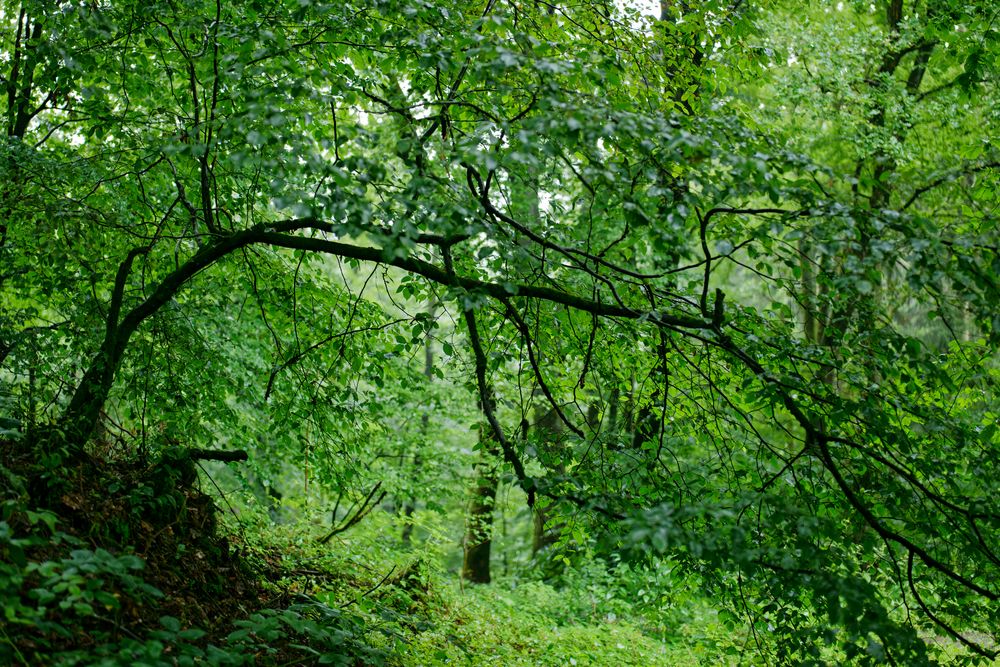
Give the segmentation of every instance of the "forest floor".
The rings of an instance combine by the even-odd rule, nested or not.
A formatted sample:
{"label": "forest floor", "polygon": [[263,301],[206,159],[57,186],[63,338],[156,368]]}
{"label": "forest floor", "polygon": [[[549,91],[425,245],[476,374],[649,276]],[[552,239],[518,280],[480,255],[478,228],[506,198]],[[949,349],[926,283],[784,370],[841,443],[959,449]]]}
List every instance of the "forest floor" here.
{"label": "forest floor", "polygon": [[0,444],[2,483],[0,526],[0,664],[50,665],[300,665],[663,665],[716,664],[736,646],[709,608],[676,616],[673,628],[638,615],[628,618],[629,605],[604,566],[589,567],[590,574],[562,584],[545,583],[528,576],[508,574],[487,585],[463,585],[445,563],[442,544],[429,531],[416,548],[402,548],[394,518],[380,511],[327,545],[316,544],[316,526],[303,522],[257,526],[233,513],[223,521],[213,499],[198,489],[192,462],[170,453],[153,461],[86,462],[52,474],[28,452],[8,442]]}
{"label": "forest floor", "polygon": [[277,521],[264,510],[235,509],[212,481],[213,497],[200,490],[204,478],[181,450],[166,451],[154,460],[89,461],[61,468],[13,443],[0,442],[0,665],[102,665],[106,666],[229,665],[381,665],[399,667],[443,665],[553,667],[583,665],[615,667],[762,664],[746,631],[707,597],[699,580],[677,574],[668,561],[649,566],[606,562],[579,554],[572,566],[549,560],[545,578],[531,559],[507,562],[525,546],[495,540],[497,568],[491,585],[468,585],[458,578],[460,545],[455,536],[456,516],[417,512],[412,545],[402,544],[399,517],[388,511],[375,511],[350,530],[323,544],[318,538],[329,531],[328,516],[298,506]]}

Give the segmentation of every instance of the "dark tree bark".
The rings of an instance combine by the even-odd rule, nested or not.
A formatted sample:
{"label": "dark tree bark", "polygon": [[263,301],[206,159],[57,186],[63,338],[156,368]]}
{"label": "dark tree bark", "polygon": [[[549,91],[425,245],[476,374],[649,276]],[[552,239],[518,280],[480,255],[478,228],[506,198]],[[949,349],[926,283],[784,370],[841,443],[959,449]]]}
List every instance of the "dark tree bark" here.
{"label": "dark tree bark", "polygon": [[473,583],[487,583],[491,581],[490,563],[492,543],[493,515],[498,484],[497,463],[499,452],[488,424],[483,424],[480,429],[480,440],[484,446],[483,450],[484,454],[476,468],[476,478],[467,514],[462,573],[463,579]]}

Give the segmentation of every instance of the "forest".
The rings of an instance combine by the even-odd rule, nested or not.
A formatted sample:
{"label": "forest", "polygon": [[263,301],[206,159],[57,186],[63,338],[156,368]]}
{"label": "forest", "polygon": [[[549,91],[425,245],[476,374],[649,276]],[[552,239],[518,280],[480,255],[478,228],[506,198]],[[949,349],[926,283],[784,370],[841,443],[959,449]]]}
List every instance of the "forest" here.
{"label": "forest", "polygon": [[0,0],[0,665],[610,665],[988,665],[1000,652],[1000,5],[988,0],[235,0]]}

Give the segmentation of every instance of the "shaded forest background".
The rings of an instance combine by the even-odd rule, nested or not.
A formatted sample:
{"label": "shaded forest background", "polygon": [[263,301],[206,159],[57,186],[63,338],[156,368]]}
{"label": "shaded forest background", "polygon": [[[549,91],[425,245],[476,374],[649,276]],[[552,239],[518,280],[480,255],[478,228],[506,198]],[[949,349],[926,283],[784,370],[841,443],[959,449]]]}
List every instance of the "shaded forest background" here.
{"label": "shaded forest background", "polygon": [[0,660],[16,664],[986,664],[997,656],[1000,619],[997,401],[1000,283],[998,210],[1000,11],[989,2],[669,2],[648,8],[600,2],[210,2],[191,0],[111,3],[1,2],[0,93],[4,102],[0,169]]}

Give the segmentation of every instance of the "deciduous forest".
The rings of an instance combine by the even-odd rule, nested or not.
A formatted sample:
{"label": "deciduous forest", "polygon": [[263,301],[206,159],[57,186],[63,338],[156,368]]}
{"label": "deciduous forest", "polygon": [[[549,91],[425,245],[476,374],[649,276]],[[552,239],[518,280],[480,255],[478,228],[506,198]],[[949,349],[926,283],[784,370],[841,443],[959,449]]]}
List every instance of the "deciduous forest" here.
{"label": "deciduous forest", "polygon": [[995,663],[1000,646],[1000,6],[988,0],[770,0],[552,1],[538,0],[0,0],[0,663],[16,665],[979,665]]}

